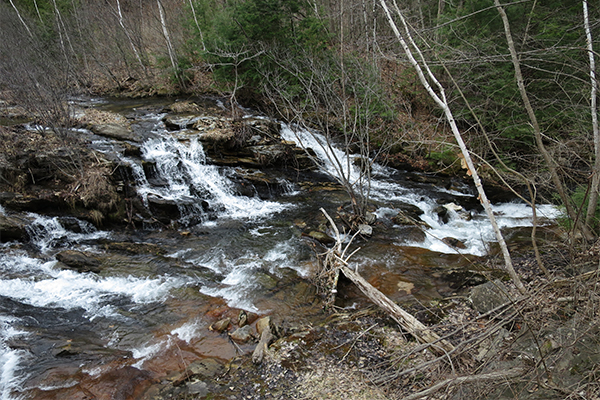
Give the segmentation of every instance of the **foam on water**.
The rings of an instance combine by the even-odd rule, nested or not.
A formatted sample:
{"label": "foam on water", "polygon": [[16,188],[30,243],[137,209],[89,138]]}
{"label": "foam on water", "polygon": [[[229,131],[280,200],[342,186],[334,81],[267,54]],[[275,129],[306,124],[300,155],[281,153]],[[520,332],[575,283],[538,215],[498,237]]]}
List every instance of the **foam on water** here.
{"label": "foam on water", "polygon": [[[23,303],[38,307],[59,307],[67,310],[81,308],[85,310],[88,318],[92,319],[102,316],[118,317],[115,307],[110,304],[110,300],[120,296],[128,297],[135,303],[149,303],[163,300],[168,296],[171,289],[185,285],[183,278],[161,277],[157,278],[113,277],[102,278],[90,273],[83,274],[68,270],[51,270],[45,271],[49,276],[42,278],[33,276],[24,278],[0,279],[0,295],[9,297]],[[28,260],[28,265],[35,265],[36,261]]]}
{"label": "foam on water", "polygon": [[80,232],[75,232],[68,230],[63,226],[58,217],[48,217],[30,213],[29,216],[34,219],[27,228],[31,242],[35,244],[42,253],[46,253],[50,250],[57,247],[69,247],[80,242],[95,240],[109,237],[110,233],[103,231],[98,231],[88,222],[80,220],[76,220]]}
{"label": "foam on water", "polygon": [[147,140],[142,147],[142,154],[145,160],[153,162],[159,178],[167,184],[163,186],[152,186],[149,182],[140,166],[134,167],[134,172],[138,181],[138,192],[147,204],[148,196],[155,196],[161,199],[173,201],[179,206],[183,221],[193,216],[200,216],[205,213],[203,206],[203,201],[207,202],[211,209],[218,212],[222,217],[250,219],[265,217],[281,211],[289,207],[279,203],[236,195],[232,181],[227,178],[217,166],[206,163],[206,157],[201,143],[195,138],[186,143],[182,143],[169,136]]}
{"label": "foam on water", "polygon": [[201,336],[200,329],[205,328],[205,324],[203,324],[198,320],[194,320],[196,321],[188,322],[177,328],[170,331],[171,335],[176,336],[180,339],[188,343],[192,343],[193,340]]}
{"label": "foam on water", "polygon": [[[470,218],[465,218],[453,210],[449,210],[449,221],[443,224],[434,210],[439,206],[436,200],[418,193],[386,178],[390,175],[386,167],[372,163],[373,176],[369,183],[369,191],[372,198],[393,207],[394,204],[405,203],[418,207],[423,213],[420,217],[430,228],[425,230],[426,236],[424,241],[404,243],[400,244],[425,248],[433,251],[447,253],[456,253],[458,250],[442,242],[443,238],[453,238],[462,242],[466,248],[459,251],[463,254],[484,255],[488,252],[488,244],[497,240],[485,213],[474,215]],[[299,142],[301,147],[314,150],[323,170],[334,176],[343,176],[351,182],[360,184],[360,172],[348,155],[336,148],[321,134],[284,125],[281,132],[284,139]],[[525,227],[532,226],[532,208],[524,204],[510,203],[493,205],[493,210],[500,228]],[[536,209],[540,219],[552,220],[560,215],[560,211],[552,205],[539,205]],[[464,193],[443,188],[434,188],[439,192],[447,193],[455,196],[472,197],[472,193]],[[383,215],[392,209],[385,207],[379,214]]]}
{"label": "foam on water", "polygon": [[6,344],[9,339],[28,334],[22,331],[16,330],[12,325],[17,319],[13,317],[0,315],[0,400],[18,400],[22,396],[15,396],[14,392],[18,390],[25,379],[26,375],[20,374],[20,366],[21,361],[29,356],[29,353],[23,350],[18,350],[12,349]]}

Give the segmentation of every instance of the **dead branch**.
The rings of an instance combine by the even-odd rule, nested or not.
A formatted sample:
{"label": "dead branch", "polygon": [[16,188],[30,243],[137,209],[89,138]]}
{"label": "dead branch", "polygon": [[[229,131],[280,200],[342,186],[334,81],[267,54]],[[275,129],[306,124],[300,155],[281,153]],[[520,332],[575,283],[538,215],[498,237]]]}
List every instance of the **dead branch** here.
{"label": "dead branch", "polygon": [[353,236],[349,243],[342,249],[342,239],[338,229],[333,220],[323,208],[320,209],[331,224],[336,236],[336,242],[334,246],[325,253],[325,259],[322,266],[321,271],[317,278],[324,282],[324,286],[328,288],[329,294],[326,305],[330,305],[334,302],[337,291],[337,285],[340,271],[356,285],[373,303],[377,305],[385,311],[404,329],[413,336],[421,343],[430,344],[433,351],[437,354],[447,354],[455,349],[452,344],[441,338],[410,314],[404,310],[381,292],[370,284],[356,272],[347,267],[349,259],[356,253],[356,250],[346,257],[345,255],[355,236]]}
{"label": "dead branch", "polygon": [[515,368],[505,371],[497,371],[489,373],[477,375],[456,377],[457,378],[450,378],[436,384],[427,389],[403,398],[402,400],[416,400],[427,396],[447,386],[453,386],[468,383],[478,382],[502,379],[507,380],[521,376],[525,372],[525,368]]}
{"label": "dead branch", "polygon": [[385,311],[404,329],[417,339],[421,343],[430,343],[434,352],[439,353],[447,353],[453,351],[454,346],[445,340],[441,339],[436,333],[432,331],[413,316],[407,312],[374,287],[358,274],[347,267],[343,266],[340,268],[344,275],[348,278],[374,303],[380,307]]}

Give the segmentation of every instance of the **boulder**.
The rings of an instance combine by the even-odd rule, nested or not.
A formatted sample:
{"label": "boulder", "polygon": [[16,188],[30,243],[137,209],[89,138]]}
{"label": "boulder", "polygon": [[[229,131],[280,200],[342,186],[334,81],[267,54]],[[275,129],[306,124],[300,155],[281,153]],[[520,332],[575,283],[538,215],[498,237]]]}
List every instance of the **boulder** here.
{"label": "boulder", "polygon": [[466,249],[467,247],[464,242],[458,239],[450,237],[446,237],[442,239],[442,242],[449,246],[453,248],[460,249]]}
{"label": "boulder", "polygon": [[56,255],[57,260],[61,262],[65,266],[70,269],[75,270],[79,272],[91,272],[98,273],[101,271],[100,264],[100,260],[94,256],[88,253],[74,250],[66,250],[61,252]]}
{"label": "boulder", "polygon": [[510,301],[510,293],[507,287],[499,280],[494,280],[478,286],[473,287],[471,293],[471,299],[473,306],[479,313],[484,314]]}
{"label": "boulder", "polygon": [[331,244],[335,243],[335,239],[334,239],[325,233],[318,231],[312,231],[307,234],[308,238],[309,237],[316,240],[321,243],[324,244]]}
{"label": "boulder", "polygon": [[194,128],[200,117],[192,115],[168,115],[162,118],[166,128],[170,130],[178,130]]}
{"label": "boulder", "polygon": [[100,124],[92,125],[90,129],[95,134],[118,140],[125,141],[132,141],[137,142],[141,141],[141,138],[134,134],[131,129],[127,127],[120,124],[114,123],[109,123],[105,124]]}
{"label": "boulder", "polygon": [[229,335],[231,339],[238,343],[246,343],[250,341],[254,338],[252,333],[252,329],[250,325],[246,325],[242,327],[237,329]]}
{"label": "boulder", "polygon": [[221,333],[225,331],[229,328],[231,320],[231,318],[224,318],[212,324],[209,328],[210,330],[215,331]]}
{"label": "boulder", "polygon": [[26,229],[26,223],[22,220],[18,218],[12,216],[8,216],[0,214],[0,242],[6,242],[15,240],[20,241],[27,241],[28,235]]}

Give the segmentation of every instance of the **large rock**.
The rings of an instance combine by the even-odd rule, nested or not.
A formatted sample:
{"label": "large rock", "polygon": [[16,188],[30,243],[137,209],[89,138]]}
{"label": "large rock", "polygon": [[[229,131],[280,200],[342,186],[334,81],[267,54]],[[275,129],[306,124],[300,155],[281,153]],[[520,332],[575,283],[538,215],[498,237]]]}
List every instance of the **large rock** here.
{"label": "large rock", "polygon": [[23,241],[27,240],[28,235],[26,229],[26,223],[22,220],[18,218],[4,215],[0,214],[0,242],[6,242],[15,240],[19,241]]}
{"label": "large rock", "polygon": [[509,302],[511,298],[508,288],[499,280],[491,281],[479,286],[473,287],[471,294],[471,300],[474,308],[482,314],[484,314],[500,306]]}
{"label": "large rock", "polygon": [[90,272],[99,273],[101,269],[100,266],[100,260],[88,253],[79,251],[71,250],[66,250],[61,252],[56,255],[57,260],[64,264],[67,268],[75,270],[79,272]]}
{"label": "large rock", "polygon": [[103,136],[114,139],[124,141],[132,141],[137,142],[141,141],[141,138],[133,133],[129,128],[123,125],[115,123],[109,123],[105,124],[99,124],[90,126],[91,131],[98,135]]}

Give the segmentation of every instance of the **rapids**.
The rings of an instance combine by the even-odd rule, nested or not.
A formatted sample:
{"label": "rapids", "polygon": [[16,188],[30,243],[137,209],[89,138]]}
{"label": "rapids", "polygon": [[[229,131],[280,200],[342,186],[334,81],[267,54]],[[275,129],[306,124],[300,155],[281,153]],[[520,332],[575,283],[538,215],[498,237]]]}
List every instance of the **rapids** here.
{"label": "rapids", "polygon": [[[118,152],[118,142],[94,135],[92,147],[129,165],[135,177],[137,193],[145,206],[157,201],[177,205],[180,217],[170,230],[149,222],[133,231],[101,231],[85,221],[27,213],[29,243],[9,242],[0,246],[0,400],[78,398],[84,393],[94,393],[100,398],[110,398],[110,388],[133,384],[142,389],[198,358],[209,357],[224,361],[252,349],[252,345],[234,346],[225,335],[208,330],[210,324],[237,309],[295,319],[309,318],[321,310],[306,279],[315,268],[314,243],[302,234],[306,224],[315,228],[324,220],[318,209],[322,207],[332,213],[347,200],[345,194],[330,183],[327,174],[344,173],[352,183],[360,179],[360,175],[341,149],[329,148],[321,135],[282,124],[282,138],[314,150],[322,172],[313,172],[305,182],[294,181],[294,174],[265,169],[264,173],[273,175],[282,189],[266,199],[255,193],[241,195],[235,182],[244,168],[216,166],[207,156],[201,142],[192,133],[179,140],[176,132],[166,130],[161,112],[142,113],[129,105],[119,111],[131,118],[142,138],[141,157],[125,156]],[[388,295],[398,301],[439,298],[454,292],[444,277],[448,269],[459,268],[493,250],[494,235],[484,215],[475,208],[448,207],[446,222],[439,217],[439,204],[473,202],[474,192],[469,185],[456,182],[450,187],[412,181],[402,172],[375,164],[370,189],[377,219],[386,225],[385,233],[376,232],[372,240],[362,241],[353,266]],[[494,204],[501,227],[510,235],[510,229],[531,227],[531,210],[521,203]],[[69,270],[56,257],[66,250],[79,252],[100,264],[100,272]],[[406,205],[420,210],[420,218],[427,228],[424,232],[393,223],[392,215]],[[548,222],[557,217],[559,211],[546,204],[537,211]],[[114,251],[115,245],[124,242],[136,244],[141,251]],[[454,238],[464,245],[461,250],[451,246],[443,238]],[[358,300],[349,298],[345,305],[351,307]],[[10,215],[10,211],[0,208],[0,214]],[[148,165],[154,165],[153,174],[148,174]],[[342,160],[340,169],[332,160]]]}

